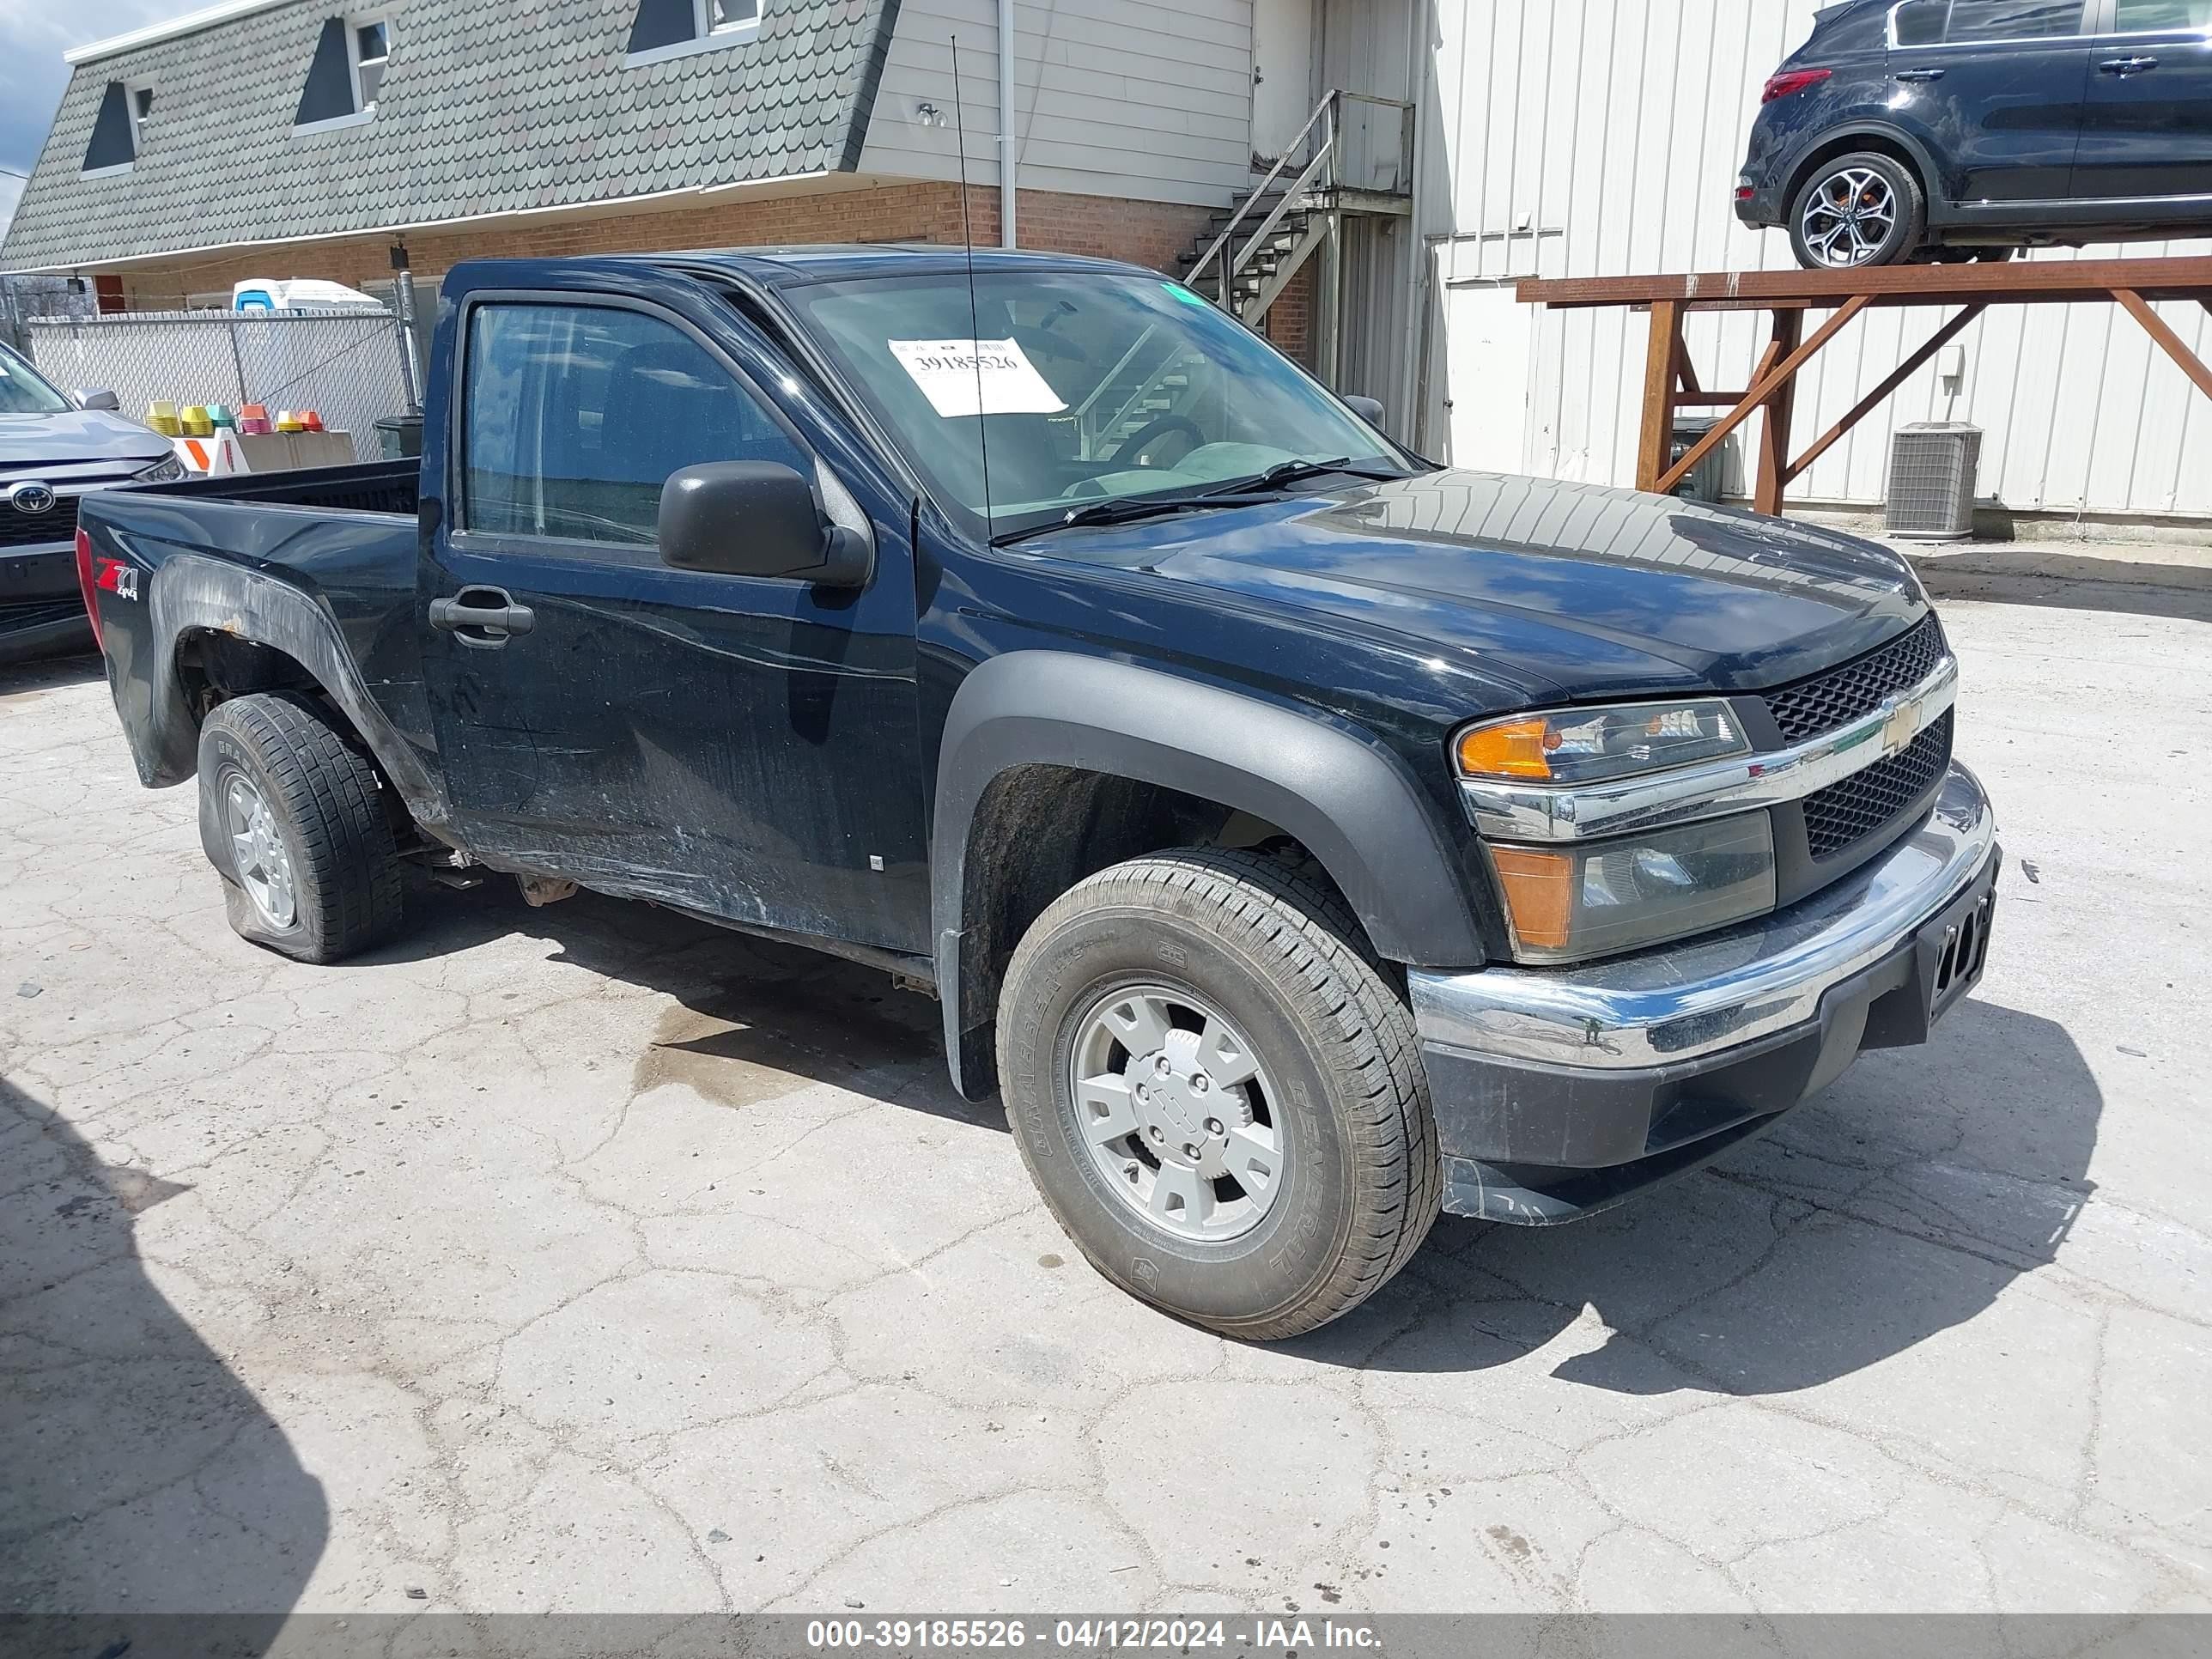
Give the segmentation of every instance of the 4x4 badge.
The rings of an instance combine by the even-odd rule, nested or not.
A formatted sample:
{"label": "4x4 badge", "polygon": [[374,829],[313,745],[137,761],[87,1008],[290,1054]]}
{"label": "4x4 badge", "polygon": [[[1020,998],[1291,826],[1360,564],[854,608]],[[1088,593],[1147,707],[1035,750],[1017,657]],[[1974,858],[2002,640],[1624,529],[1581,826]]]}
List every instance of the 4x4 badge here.
{"label": "4x4 badge", "polygon": [[135,601],[140,598],[140,572],[137,568],[121,560],[100,556],[94,558],[94,586],[99,591],[115,593],[120,599]]}

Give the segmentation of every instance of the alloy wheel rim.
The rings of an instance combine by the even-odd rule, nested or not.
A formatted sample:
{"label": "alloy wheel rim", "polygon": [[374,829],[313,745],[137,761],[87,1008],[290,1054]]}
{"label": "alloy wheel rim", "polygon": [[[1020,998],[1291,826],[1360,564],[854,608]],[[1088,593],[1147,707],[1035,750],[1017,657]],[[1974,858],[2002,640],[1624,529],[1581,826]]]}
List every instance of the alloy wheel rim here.
{"label": "alloy wheel rim", "polygon": [[1825,178],[1809,196],[1800,222],[1804,245],[1822,264],[1844,269],[1868,262],[1887,244],[1897,225],[1897,198],[1889,180],[1874,169],[1855,167],[1838,170]]}
{"label": "alloy wheel rim", "polygon": [[1068,1065],[1079,1134],[1099,1176],[1121,1204],[1152,1226],[1182,1240],[1219,1243],[1259,1226],[1279,1197],[1286,1162],[1274,1091],[1258,1054],[1224,1016],[1188,991],[1153,982],[1120,987],[1097,997],[1077,1021]]}
{"label": "alloy wheel rim", "polygon": [[289,852],[266,800],[250,780],[236,774],[228,781],[224,799],[226,827],[233,849],[234,871],[264,921],[275,928],[289,928],[296,916],[296,901]]}

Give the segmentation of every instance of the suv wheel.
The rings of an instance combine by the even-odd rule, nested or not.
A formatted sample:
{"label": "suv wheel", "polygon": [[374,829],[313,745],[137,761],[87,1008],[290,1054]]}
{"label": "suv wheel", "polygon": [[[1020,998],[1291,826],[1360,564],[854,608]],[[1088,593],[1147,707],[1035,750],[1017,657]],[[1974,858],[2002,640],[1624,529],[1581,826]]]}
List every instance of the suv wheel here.
{"label": "suv wheel", "polygon": [[1132,860],[1085,879],[1049,907],[1024,937],[1009,965],[998,1015],[999,1064],[1014,1138],[1047,1206],[1094,1267],[1127,1291],[1170,1312],[1234,1337],[1269,1340],[1302,1334],[1348,1312],[1389,1280],[1417,1249],[1439,1211],[1442,1166],[1407,1004],[1364,947],[1343,901],[1313,873],[1261,854],[1198,848]]}
{"label": "suv wheel", "polygon": [[1793,251],[1801,265],[1808,269],[1841,269],[1893,264],[1907,258],[1920,245],[1927,229],[1924,193],[1911,169],[1887,155],[1861,151],[1832,159],[1810,174],[1793,200],[1789,224]]}
{"label": "suv wheel", "polygon": [[363,950],[396,929],[402,917],[403,886],[392,827],[374,763],[309,700],[291,693],[239,696],[218,706],[203,726],[198,754],[202,844],[224,883],[228,919],[240,936],[304,962],[331,963]]}

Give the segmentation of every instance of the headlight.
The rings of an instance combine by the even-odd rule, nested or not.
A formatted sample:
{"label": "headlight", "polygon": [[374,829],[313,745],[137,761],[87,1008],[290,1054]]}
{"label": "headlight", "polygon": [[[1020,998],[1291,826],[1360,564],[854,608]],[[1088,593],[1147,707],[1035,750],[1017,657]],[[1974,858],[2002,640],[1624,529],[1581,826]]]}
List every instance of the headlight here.
{"label": "headlight", "polygon": [[183,478],[187,475],[187,469],[174,454],[163,459],[135,476],[136,481],[151,483],[170,482]]}
{"label": "headlight", "polygon": [[1775,860],[1769,814],[1760,811],[1619,841],[1562,848],[1493,847],[1491,853],[1519,961],[1553,963],[1610,954],[1720,927],[1771,909],[1776,901]]}
{"label": "headlight", "polygon": [[1607,780],[1751,752],[1751,745],[1726,702],[1717,699],[1563,710],[1486,722],[1460,732],[1453,749],[1461,775],[1470,777],[1558,783],[1577,783]]}

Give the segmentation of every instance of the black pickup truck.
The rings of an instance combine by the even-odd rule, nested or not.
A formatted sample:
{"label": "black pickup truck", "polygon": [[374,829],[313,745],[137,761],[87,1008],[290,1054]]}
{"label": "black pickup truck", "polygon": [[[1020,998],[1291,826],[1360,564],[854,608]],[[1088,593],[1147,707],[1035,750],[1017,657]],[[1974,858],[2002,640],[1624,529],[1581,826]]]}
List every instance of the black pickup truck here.
{"label": "black pickup truck", "polygon": [[1050,1208],[1097,1268],[1133,1294],[1225,1333],[1282,1338],[1346,1313],[1404,1265],[1440,1210],[1531,1224],[1571,1220],[1712,1159],[1834,1079],[1863,1048],[1913,1044],[1983,971],[1998,861],[1989,804],[1952,755],[1955,659],[1909,567],[1880,547],[1804,526],[1616,489],[1438,469],[1184,287],[1132,266],[1024,253],[823,248],[462,265],[443,288],[421,465],[129,489],[85,497],[77,558],[122,724],[148,786],[199,778],[202,838],[241,934],[307,962],[337,962],[402,925],[409,865],[511,872],[539,900],[583,886],[842,954],[935,990],[955,1082],[972,1099],[1000,1091],[1019,1150]]}

